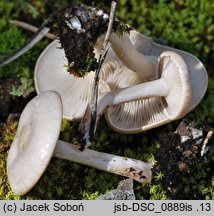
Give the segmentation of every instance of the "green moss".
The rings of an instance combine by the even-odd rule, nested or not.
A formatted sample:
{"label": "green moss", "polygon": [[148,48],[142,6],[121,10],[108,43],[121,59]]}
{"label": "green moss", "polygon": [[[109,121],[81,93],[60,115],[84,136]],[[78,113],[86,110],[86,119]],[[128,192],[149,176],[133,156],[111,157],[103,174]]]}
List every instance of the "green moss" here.
{"label": "green moss", "polygon": [[166,195],[165,189],[164,191],[163,187],[159,184],[157,185],[151,185],[150,188],[150,197],[151,195],[150,199],[153,200],[166,200],[170,198]]}
{"label": "green moss", "polygon": [[124,22],[119,22],[118,26],[117,24],[116,32],[119,36],[123,36],[124,33],[128,33],[128,35],[131,29],[132,31],[132,27],[127,24],[123,23]]}
{"label": "green moss", "polygon": [[[24,45],[28,41],[29,37],[27,35],[27,31],[23,31],[22,29],[18,28],[12,24],[8,22],[13,19],[17,19],[19,15],[22,11],[20,10],[22,1],[19,1],[20,5],[16,5],[17,2],[9,2],[5,0],[0,1],[0,14],[4,15],[0,17],[0,28],[1,32],[0,37],[0,62],[7,56]],[[35,65],[37,59],[42,50],[44,49],[47,44],[47,40],[44,40],[39,43],[36,46],[19,58],[12,63],[4,66],[5,67],[0,67],[0,78],[15,77],[13,76],[19,77],[33,78],[33,72]],[[25,9],[25,13],[29,13],[26,11]],[[30,36],[33,36],[32,32]]]}
{"label": "green moss", "polygon": [[15,135],[18,123],[17,121],[9,121],[8,123],[1,128],[0,129],[0,153],[5,155],[7,152],[12,142]]}
{"label": "green moss", "polygon": [[156,181],[161,181],[164,177],[164,173],[160,171],[161,172],[156,173],[156,175],[154,175],[155,182]]}
{"label": "green moss", "polygon": [[28,96],[31,92],[35,91],[33,84],[33,80],[31,79],[25,78],[27,77],[23,77],[20,79],[20,83],[21,82],[19,86],[17,88],[14,84],[11,89],[10,94],[14,96],[22,96],[24,97]]}
{"label": "green moss", "polygon": [[[212,75],[211,59],[213,59],[213,23],[211,23],[213,8],[213,1],[185,1],[181,0],[171,1],[141,1],[133,0],[129,1],[125,0],[118,0],[117,15],[132,26],[145,33],[150,36],[161,37],[169,41],[170,45],[184,49],[196,55],[207,64],[209,74]],[[16,132],[17,122],[12,122],[5,127],[1,128],[0,149],[0,199],[93,199],[100,195],[105,193],[110,190],[116,188],[123,177],[104,172],[68,161],[55,158],[52,159],[44,174],[34,188],[26,196],[16,196],[12,192],[7,179],[6,170],[6,163],[7,153]],[[95,138],[91,148],[95,150],[137,159],[146,161],[155,160],[154,151],[160,147],[159,136],[161,133],[174,132],[181,120],[171,123],[149,131],[145,133],[134,135],[125,135],[119,134],[110,129],[106,123],[104,118],[101,118]],[[182,199],[214,199],[214,177],[212,171],[214,156],[214,149],[212,146],[208,162],[199,164],[190,170],[190,173],[186,173],[181,177],[183,192],[179,198]],[[0,28],[2,33],[0,36],[0,55],[2,56],[24,44],[31,36],[27,32],[9,24],[8,21],[12,18],[17,18],[21,10],[15,10],[21,1],[15,4],[5,0],[0,1],[0,14],[4,14],[0,19]],[[27,53],[12,63],[4,67],[0,68],[0,78],[14,77],[12,76],[21,77],[32,78],[35,63],[39,55],[49,41],[43,40]],[[196,121],[199,125],[206,125],[213,129],[214,115],[214,80],[209,77],[209,83],[208,90],[202,102],[192,111],[185,118]],[[144,185],[134,182],[135,194],[137,199],[170,199],[160,182],[165,177],[158,172],[152,185]],[[60,139],[64,140],[68,142],[77,143],[78,139],[78,123],[68,121],[64,120],[61,128]],[[55,1],[54,6],[65,6],[69,1]],[[97,1],[93,1],[95,5]],[[30,15],[30,11],[26,13]]]}
{"label": "green moss", "polygon": [[213,18],[214,2],[211,0],[179,0],[169,1],[165,0],[153,1],[155,0],[147,1],[141,1],[139,4],[139,0],[118,0],[117,15],[125,20],[133,27],[149,36],[153,37],[162,38],[168,41],[171,46],[186,50],[197,56],[208,66],[211,64],[214,57],[214,48],[213,44],[214,38],[214,29]]}
{"label": "green moss", "polygon": [[[214,178],[212,170],[212,168],[214,164],[214,160],[210,158],[209,163],[206,163],[202,162],[193,167],[189,172],[184,174],[181,178],[181,183],[184,188],[182,195],[179,196],[183,198],[184,199],[188,199],[190,192],[191,194],[192,199],[208,199],[212,200],[214,196],[214,186],[213,188],[214,182]],[[212,153],[213,151],[213,146],[212,148]]]}
{"label": "green moss", "polygon": [[12,191],[11,190],[7,177],[6,168],[6,164],[7,154],[14,137],[16,132],[17,126],[17,122],[7,122],[9,123],[2,128],[1,127],[0,140],[0,200],[5,199],[9,199],[7,200],[14,199],[19,199],[22,197],[14,195]]}
{"label": "green moss", "polygon": [[162,186],[161,184],[150,184],[152,185],[146,184],[148,185],[143,185],[139,191],[137,192],[139,193],[135,193],[136,195],[136,199],[141,200],[166,200],[171,198],[167,196],[166,192]]}
{"label": "green moss", "polygon": [[208,200],[214,200],[214,175],[211,180],[209,182],[207,187],[203,186],[201,188],[202,193],[205,195],[205,199]]}

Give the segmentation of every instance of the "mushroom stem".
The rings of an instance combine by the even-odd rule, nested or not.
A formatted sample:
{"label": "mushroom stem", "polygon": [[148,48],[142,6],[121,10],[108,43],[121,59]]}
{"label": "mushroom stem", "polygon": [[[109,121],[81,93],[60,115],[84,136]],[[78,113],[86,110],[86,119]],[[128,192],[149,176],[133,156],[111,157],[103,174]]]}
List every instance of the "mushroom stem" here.
{"label": "mushroom stem", "polygon": [[[126,33],[121,36],[116,33],[111,32],[109,40],[111,44],[111,47],[114,51],[117,56],[122,62],[124,65],[133,71],[136,72],[139,77],[143,80],[147,80],[152,79],[150,78],[154,76],[155,70],[155,66],[146,56],[135,49],[131,42],[127,33]],[[96,58],[98,58],[97,53],[100,53],[102,45],[104,39],[103,35],[98,38],[95,48]]]}
{"label": "mushroom stem", "polygon": [[152,173],[152,167],[153,167],[152,163],[146,163],[141,161],[128,158],[105,153],[103,153],[88,149],[81,151],[78,148],[78,146],[58,140],[55,149],[53,156],[75,162],[92,167],[100,170],[105,171],[130,178],[142,183],[151,183]]}
{"label": "mushroom stem", "polygon": [[99,101],[97,107],[97,113],[98,117],[102,115],[105,109],[110,106],[119,105],[119,104],[138,100],[141,100],[153,97],[162,97],[166,96],[168,91],[167,84],[164,79],[159,79],[157,80],[148,82],[125,88],[115,90],[104,95]]}
{"label": "mushroom stem", "polygon": [[125,65],[130,69],[137,73],[140,78],[144,80],[147,79],[152,78],[150,77],[154,75],[154,67],[152,63],[141,53],[136,50],[133,46],[128,36],[128,34],[125,34],[121,36],[115,33],[111,33],[110,40],[112,48],[118,57],[123,63]]}

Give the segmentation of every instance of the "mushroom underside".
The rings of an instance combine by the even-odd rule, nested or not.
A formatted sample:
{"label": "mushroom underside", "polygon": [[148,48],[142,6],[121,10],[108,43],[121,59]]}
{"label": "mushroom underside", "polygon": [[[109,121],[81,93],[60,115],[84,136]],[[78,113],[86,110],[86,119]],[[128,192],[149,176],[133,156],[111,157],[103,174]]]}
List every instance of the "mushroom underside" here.
{"label": "mushroom underside", "polygon": [[75,77],[67,72],[66,67],[66,60],[63,49],[59,49],[60,45],[58,40],[55,40],[43,51],[38,60],[35,69],[34,77],[35,87],[38,94],[45,92],[48,90],[53,90],[59,93],[62,99],[63,107],[63,117],[70,120],[77,120],[81,119],[82,115],[84,112],[88,104],[88,100],[91,96],[92,85],[94,76],[94,74],[90,73],[86,75],[85,79],[77,77]]}
{"label": "mushroom underside", "polygon": [[[171,120],[167,116],[164,110],[166,109],[167,105],[160,97],[156,97],[146,99],[128,102],[118,105],[109,107],[105,112],[105,117],[107,122],[109,126],[118,132],[131,134],[136,133],[151,129],[170,122]],[[130,31],[130,39],[133,45],[137,50],[145,55],[149,59],[153,54],[157,59],[164,51],[172,51],[176,53],[182,57],[186,64],[189,72],[191,92],[192,92],[191,101],[189,107],[183,115],[187,114],[189,112],[195,108],[200,102],[204,96],[207,88],[208,83],[208,79],[206,70],[201,62],[194,56],[184,51],[169,47],[160,45],[153,42],[152,39],[145,36],[141,34],[136,31]]]}
{"label": "mushroom underside", "polygon": [[[38,60],[35,69],[34,77],[35,87],[38,94],[49,90],[53,90],[59,93],[62,99],[63,105],[63,118],[74,121],[80,121],[84,114],[87,106],[90,102],[95,73],[93,72],[88,73],[84,78],[80,77],[76,77],[73,75],[68,73],[66,69],[66,58],[64,53],[62,49],[58,49],[60,45],[58,40],[55,40],[43,51]],[[101,70],[100,80],[99,87],[99,94],[102,94],[111,90],[112,90],[137,84],[141,82],[137,75],[132,71],[125,67],[115,58],[114,54],[110,51],[111,55],[107,57],[105,62]]]}
{"label": "mushroom underside", "polygon": [[138,133],[167,123],[170,122],[170,121],[165,114],[164,109],[165,111],[165,106],[161,98],[157,97],[153,97],[155,98],[152,98],[140,100],[129,102],[127,102],[123,104],[110,107],[105,111],[105,117],[108,124],[108,125],[116,131],[122,133],[132,134],[133,133]]}

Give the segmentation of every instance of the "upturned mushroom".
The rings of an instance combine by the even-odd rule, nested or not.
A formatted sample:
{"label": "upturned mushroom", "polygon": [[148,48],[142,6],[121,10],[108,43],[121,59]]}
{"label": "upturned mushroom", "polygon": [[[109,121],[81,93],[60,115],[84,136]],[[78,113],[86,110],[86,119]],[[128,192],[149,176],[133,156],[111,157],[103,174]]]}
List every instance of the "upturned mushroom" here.
{"label": "upturned mushroom", "polygon": [[7,171],[9,182],[13,192],[19,195],[23,195],[30,191],[40,178],[47,167],[52,156],[69,160],[105,171],[128,177],[140,182],[146,183],[151,181],[152,173],[152,164],[124,157],[103,153],[87,149],[82,152],[78,149],[78,146],[58,140],[62,117],[62,103],[59,94],[53,91],[48,91],[38,95],[27,104],[21,115],[16,135],[9,151],[7,161]]}
{"label": "upturned mushroom", "polygon": [[[200,60],[191,54],[184,51],[173,48],[160,45],[153,42],[152,39],[145,36],[133,30],[130,33],[129,39],[134,47],[138,52],[143,53],[146,58],[153,59],[154,65],[153,63],[154,72],[153,79],[155,80],[159,78],[159,72],[158,68],[160,69],[159,61],[159,57],[163,52],[167,51],[171,51],[178,54],[183,60],[187,68],[189,75],[189,83],[191,94],[191,98],[189,106],[184,113],[180,117],[184,116],[189,112],[193,110],[200,102],[203,98],[206,92],[208,83],[208,78],[206,70]],[[105,112],[105,116],[108,123],[110,127],[119,132],[124,133],[137,133],[166,123],[162,114],[162,113],[165,108],[165,106],[156,110],[153,108],[158,106],[158,99],[156,97],[152,97],[152,98],[144,100],[136,100],[132,102],[123,103],[119,105],[109,107]],[[177,69],[175,67],[173,74],[176,76]],[[186,92],[185,94],[188,98],[189,94],[190,93]],[[179,104],[180,99],[174,99],[177,100],[177,104]]]}
{"label": "upturned mushroom", "polygon": [[[48,90],[53,90],[59,93],[62,99],[63,105],[63,118],[71,120],[81,120],[87,106],[91,98],[91,95],[94,77],[94,72],[89,73],[84,77],[77,77],[67,72],[66,67],[67,61],[63,50],[59,49],[60,45],[58,40],[55,40],[44,50],[37,61],[35,69],[34,77],[35,87],[38,94],[45,92]],[[109,91],[108,85],[103,82],[100,85],[99,92],[103,93]]]}
{"label": "upturned mushroom", "polygon": [[[142,111],[142,116],[147,116],[151,113],[155,115],[151,116],[151,123],[146,125],[144,128],[144,130],[148,129],[152,127],[156,127],[160,125],[182,117],[187,113],[191,104],[192,95],[192,91],[191,87],[189,74],[188,69],[183,59],[177,54],[171,51],[164,51],[160,56],[158,72],[159,79],[140,84],[125,88],[118,89],[110,92],[106,94],[100,99],[98,103],[97,110],[98,119],[102,114],[107,107],[113,107],[122,103],[131,102],[139,100],[148,100],[146,105],[145,103],[143,107],[148,109]],[[87,136],[90,119],[90,111],[87,110],[86,115],[82,122],[86,125],[81,126],[84,132],[84,129]],[[138,125],[140,119],[135,119],[135,124]],[[127,134],[130,131],[126,131]],[[88,109],[91,107],[89,105]]]}

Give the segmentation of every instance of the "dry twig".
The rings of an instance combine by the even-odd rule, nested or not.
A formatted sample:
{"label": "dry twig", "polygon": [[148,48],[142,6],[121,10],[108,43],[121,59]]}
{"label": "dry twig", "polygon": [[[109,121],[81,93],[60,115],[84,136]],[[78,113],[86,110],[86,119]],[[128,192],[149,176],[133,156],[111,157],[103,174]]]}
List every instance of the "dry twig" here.
{"label": "dry twig", "polygon": [[111,8],[108,26],[107,33],[106,33],[103,45],[99,58],[98,63],[98,67],[96,71],[95,70],[94,85],[92,91],[92,97],[90,105],[90,111],[91,109],[90,115],[91,115],[89,127],[84,129],[84,137],[83,139],[85,143],[82,143],[82,146],[79,148],[82,150],[90,145],[92,140],[93,140],[95,128],[96,127],[97,111],[98,90],[99,82],[99,76],[102,65],[105,59],[107,53],[110,47],[109,43],[109,39],[112,29],[112,28],[114,17],[116,6],[117,3],[114,1],[113,0],[111,4]]}
{"label": "dry twig", "polygon": [[[12,24],[13,24],[18,27],[21,27],[22,28],[30,31],[36,33],[38,32],[39,28],[27,23],[17,20],[12,20],[8,21]],[[55,35],[51,33],[48,33],[44,36],[47,38],[53,40],[57,38],[56,35]]]}

